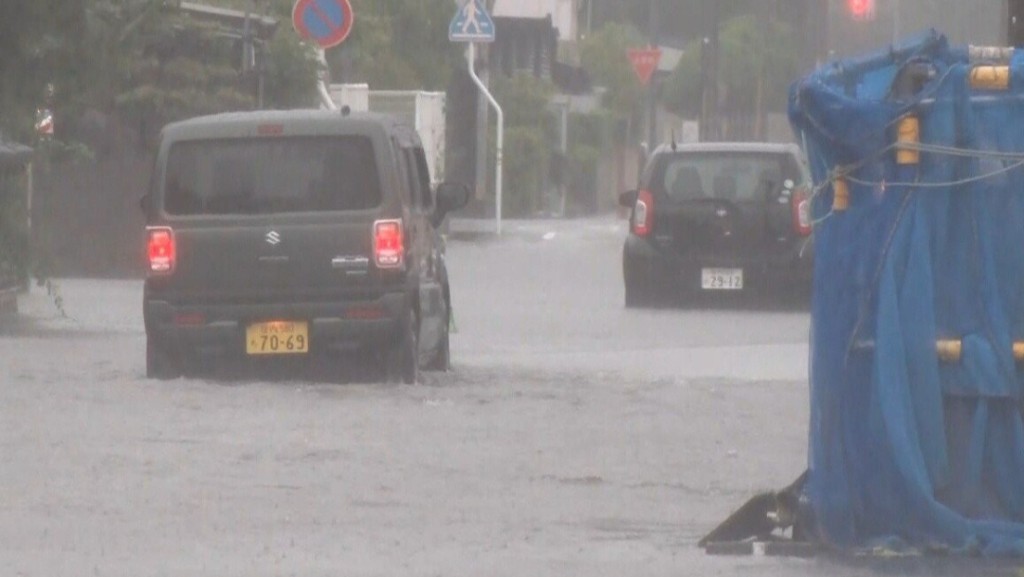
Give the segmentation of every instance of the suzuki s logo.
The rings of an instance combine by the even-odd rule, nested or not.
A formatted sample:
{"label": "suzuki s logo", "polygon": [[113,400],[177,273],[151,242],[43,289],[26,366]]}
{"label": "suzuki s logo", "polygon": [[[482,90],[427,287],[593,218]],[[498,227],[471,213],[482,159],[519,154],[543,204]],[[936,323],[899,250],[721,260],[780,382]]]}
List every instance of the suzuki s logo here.
{"label": "suzuki s logo", "polygon": [[271,231],[266,234],[265,239],[268,244],[275,246],[281,243],[281,237],[279,233],[275,231]]}

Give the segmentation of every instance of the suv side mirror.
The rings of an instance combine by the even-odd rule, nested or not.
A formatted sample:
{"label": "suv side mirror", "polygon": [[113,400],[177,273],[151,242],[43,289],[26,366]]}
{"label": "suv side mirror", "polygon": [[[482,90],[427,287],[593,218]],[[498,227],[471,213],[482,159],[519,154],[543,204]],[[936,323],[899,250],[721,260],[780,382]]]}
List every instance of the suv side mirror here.
{"label": "suv side mirror", "polygon": [[460,209],[468,203],[469,197],[469,186],[459,183],[444,182],[437,186],[436,197],[437,201],[436,204],[438,212],[444,214]]}
{"label": "suv side mirror", "polygon": [[626,208],[633,208],[636,204],[638,196],[638,190],[631,190],[621,193],[619,196],[619,204]]}
{"label": "suv side mirror", "polygon": [[441,226],[448,213],[459,209],[463,207],[468,203],[469,197],[469,188],[466,184],[444,182],[438,185],[435,195],[436,200],[434,212],[431,219],[432,224],[435,228]]}

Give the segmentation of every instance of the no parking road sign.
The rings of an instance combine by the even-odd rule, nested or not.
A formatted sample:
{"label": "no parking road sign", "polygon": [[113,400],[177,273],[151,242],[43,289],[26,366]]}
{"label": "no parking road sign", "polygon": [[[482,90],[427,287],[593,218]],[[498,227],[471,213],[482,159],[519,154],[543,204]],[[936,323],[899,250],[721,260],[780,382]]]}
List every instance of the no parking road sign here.
{"label": "no parking road sign", "polygon": [[349,0],[297,0],[293,8],[293,24],[298,34],[303,38],[315,43],[322,49],[330,48],[341,44],[348,36],[351,31],[354,20],[354,14]]}

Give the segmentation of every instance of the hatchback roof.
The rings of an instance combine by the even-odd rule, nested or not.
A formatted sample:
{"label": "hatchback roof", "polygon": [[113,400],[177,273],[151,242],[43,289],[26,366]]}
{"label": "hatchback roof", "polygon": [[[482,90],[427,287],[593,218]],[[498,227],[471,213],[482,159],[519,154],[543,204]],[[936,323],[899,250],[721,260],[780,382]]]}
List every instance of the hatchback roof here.
{"label": "hatchback roof", "polygon": [[788,143],[753,142],[700,142],[702,143],[678,144],[673,145],[667,144],[662,144],[655,150],[655,154],[670,153],[713,153],[717,152],[726,153],[732,152],[745,153],[789,153],[800,154],[801,150],[796,144]]}

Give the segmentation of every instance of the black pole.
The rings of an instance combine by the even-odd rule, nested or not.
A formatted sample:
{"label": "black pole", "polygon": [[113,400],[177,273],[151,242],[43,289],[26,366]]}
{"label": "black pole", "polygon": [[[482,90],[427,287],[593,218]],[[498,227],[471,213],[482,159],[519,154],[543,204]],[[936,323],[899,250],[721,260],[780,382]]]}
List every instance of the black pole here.
{"label": "black pole", "polygon": [[716,140],[720,138],[718,131],[718,99],[719,29],[720,10],[718,0],[706,0],[702,5],[702,21],[706,23],[707,35],[703,39],[701,47],[701,86],[702,90],[700,128],[700,141],[707,141]]}
{"label": "black pole", "polygon": [[[648,104],[647,108],[648,128],[648,150],[652,152],[657,145],[657,97],[656,86],[657,70],[655,70],[651,77],[648,88]],[[659,40],[658,37],[658,0],[650,0],[649,13],[649,41],[652,47],[657,48]]]}
{"label": "black pole", "polygon": [[828,56],[829,3],[819,0],[804,0],[801,9],[803,20],[801,26],[804,30],[804,51],[803,68],[805,72],[812,70],[824,64]]}
{"label": "black pole", "polygon": [[1020,47],[1024,46],[1024,0],[1007,0],[1007,45],[1015,47]]}

